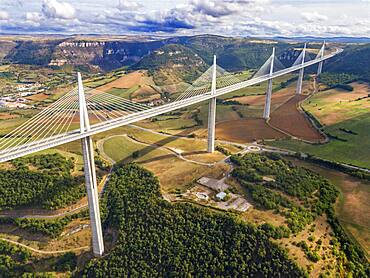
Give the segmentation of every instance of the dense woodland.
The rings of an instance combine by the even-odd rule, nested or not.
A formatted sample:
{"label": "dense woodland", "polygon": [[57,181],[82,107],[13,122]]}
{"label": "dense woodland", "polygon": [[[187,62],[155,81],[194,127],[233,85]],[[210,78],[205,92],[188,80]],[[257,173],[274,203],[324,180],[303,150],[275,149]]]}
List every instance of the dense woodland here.
{"label": "dense woodland", "polygon": [[234,277],[275,277],[279,276],[290,277],[304,277],[305,273],[293,262],[288,259],[286,252],[278,247],[269,240],[263,231],[244,223],[238,221],[230,214],[216,212],[190,204],[171,204],[161,198],[158,181],[151,173],[136,165],[131,164],[115,170],[107,189],[107,213],[105,225],[118,230],[119,236],[115,246],[105,258],[91,260],[80,275],[84,277],[123,277],[127,276],[136,277]]}
{"label": "dense woodland", "polygon": [[50,219],[27,218],[23,218],[1,217],[0,220],[0,224],[11,224],[32,233],[42,234],[50,237],[55,238],[59,236],[67,225],[73,220],[78,218],[82,219],[88,217],[88,210],[83,210],[83,211],[73,214],[62,217]]}
{"label": "dense woodland", "polygon": [[[262,208],[267,209],[273,209],[285,217],[287,226],[275,227],[269,224],[265,224],[259,227],[273,238],[289,237],[291,233],[296,233],[302,230],[309,224],[319,215],[326,213],[329,223],[334,230],[335,236],[340,245],[341,252],[338,256],[343,263],[343,265],[349,275],[356,277],[366,277],[370,270],[366,258],[362,249],[349,239],[340,225],[335,215],[333,206],[339,193],[335,186],[327,180],[319,175],[307,169],[295,166],[290,162],[283,159],[278,154],[267,154],[263,155],[255,154],[249,154],[244,156],[236,155],[231,157],[232,162],[238,166],[231,174],[249,191],[254,201]],[[317,253],[310,249],[303,243],[299,243],[299,247],[303,249],[308,259],[315,262],[320,259]]]}
{"label": "dense woodland", "polygon": [[[64,272],[71,272],[77,267],[77,256],[73,253],[69,252],[56,257],[55,256],[40,258],[33,257],[31,253],[25,248],[16,246],[5,241],[0,240],[0,278],[52,278],[57,277],[49,272],[53,271]],[[35,272],[35,267],[42,265],[45,272]]]}
{"label": "dense woodland", "polygon": [[19,273],[22,273],[26,271],[25,263],[28,261],[31,256],[30,252],[23,248],[20,248],[14,245],[4,241],[0,240],[0,276],[5,278],[10,277],[18,277]]}
{"label": "dense woodland", "polygon": [[361,44],[357,45],[349,45],[345,47],[343,52],[337,55],[328,61],[325,65],[325,71],[337,73],[343,73],[356,74],[362,79],[366,81],[370,81],[370,65],[368,61],[370,60],[370,44]]}
{"label": "dense woodland", "polygon": [[[159,52],[154,52],[145,57],[132,67],[132,69],[147,69],[152,74],[157,85],[162,85],[166,83],[167,75],[162,76],[162,71],[166,71],[171,68],[172,78],[176,78],[172,82],[179,80],[183,80],[187,82],[191,82],[201,75],[205,71],[207,70],[208,66],[198,55],[189,48],[178,44],[170,44],[164,46],[157,51]],[[183,67],[177,67],[180,63]]]}
{"label": "dense woodland", "polygon": [[349,83],[355,81],[359,79],[359,76],[354,74],[344,73],[333,73],[325,72],[320,75],[319,80],[322,83],[326,85],[330,88],[338,88],[343,89],[349,91],[353,91],[353,87],[347,83]]}
{"label": "dense woodland", "polygon": [[71,174],[74,165],[73,161],[65,158],[59,154],[51,154],[49,155],[37,155],[30,157],[23,158],[12,161],[14,169],[4,170],[0,170],[0,209],[12,208],[28,206],[42,206],[43,208],[54,209],[60,208],[72,203],[84,196],[85,192],[82,177],[73,177]]}

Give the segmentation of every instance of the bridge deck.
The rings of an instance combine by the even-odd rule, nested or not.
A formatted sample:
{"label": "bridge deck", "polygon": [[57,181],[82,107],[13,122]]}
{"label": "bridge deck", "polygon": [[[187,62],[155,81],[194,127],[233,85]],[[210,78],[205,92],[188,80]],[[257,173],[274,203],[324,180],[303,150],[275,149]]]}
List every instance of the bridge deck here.
{"label": "bridge deck", "polygon": [[180,100],[155,107],[143,111],[137,112],[103,122],[92,125],[90,130],[82,133],[78,130],[74,130],[48,138],[43,140],[37,141],[12,148],[6,149],[0,151],[0,163],[40,151],[77,140],[89,136],[110,130],[122,126],[130,124],[159,115],[182,108],[219,96],[269,80],[307,67],[321,62],[331,58],[343,51],[342,49],[336,49],[336,51],[321,58],[316,59],[275,72],[271,76],[269,74],[255,78],[222,88],[216,90],[216,94],[211,96],[211,92]]}

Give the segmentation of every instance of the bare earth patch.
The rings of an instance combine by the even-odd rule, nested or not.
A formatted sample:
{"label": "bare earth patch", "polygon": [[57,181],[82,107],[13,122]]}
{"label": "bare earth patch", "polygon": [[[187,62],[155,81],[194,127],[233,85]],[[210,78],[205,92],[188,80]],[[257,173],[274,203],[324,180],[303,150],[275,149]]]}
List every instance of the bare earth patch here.
{"label": "bare earth patch", "polygon": [[[258,106],[264,106],[265,101],[266,97],[265,95],[253,95],[255,96],[250,96],[236,97],[229,100],[232,100],[237,101],[245,105]],[[290,88],[286,88],[281,90],[277,93],[273,93],[272,96],[272,105],[277,105],[281,104],[285,102],[294,95],[294,91]]]}
{"label": "bare earth patch", "polygon": [[262,139],[268,139],[283,138],[287,136],[267,125],[264,119],[243,119],[241,120],[225,121],[216,124],[216,135],[217,139],[222,140],[231,141],[240,143],[251,142]]}
{"label": "bare earth patch", "polygon": [[141,85],[139,89],[134,92],[131,96],[133,101],[140,102],[145,102],[161,99],[161,95],[152,87],[148,85]]}
{"label": "bare earth patch", "polygon": [[277,128],[293,136],[306,140],[315,142],[319,142],[325,139],[323,135],[321,135],[306,117],[298,108],[299,102],[306,98],[308,96],[300,95],[292,98],[284,104],[277,109],[272,112],[270,122],[269,122],[272,126]]}
{"label": "bare earth patch", "polygon": [[0,115],[0,120],[6,120],[20,117],[17,115],[4,112],[1,112]]}
{"label": "bare earth patch", "polygon": [[29,96],[25,98],[31,101],[42,101],[49,98],[51,96],[43,93],[39,93],[41,94],[37,94],[30,96]]}
{"label": "bare earth patch", "polygon": [[109,83],[104,85],[97,88],[97,90],[104,91],[108,91],[113,88],[118,88],[127,89],[137,85],[155,85],[152,78],[147,76],[147,75],[146,71],[143,71],[139,70],[141,71],[137,71],[130,73],[126,74],[123,76]]}

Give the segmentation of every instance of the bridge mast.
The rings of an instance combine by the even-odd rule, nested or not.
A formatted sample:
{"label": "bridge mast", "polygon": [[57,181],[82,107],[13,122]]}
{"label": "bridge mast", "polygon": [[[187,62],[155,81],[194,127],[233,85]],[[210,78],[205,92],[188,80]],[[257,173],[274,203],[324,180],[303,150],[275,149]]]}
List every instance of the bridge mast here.
{"label": "bridge mast", "polygon": [[[92,234],[92,238],[93,252],[95,256],[101,256],[104,251],[104,247],[102,229],[100,215],[97,185],[94,156],[93,144],[90,135],[81,139],[82,148],[84,164],[85,181],[87,193],[90,221],[91,230]],[[78,89],[80,116],[80,129],[81,133],[85,133],[85,132],[90,130],[90,126],[82,81],[81,75],[82,74],[78,73]]]}
{"label": "bridge mast", "polygon": [[[296,94],[299,95],[302,93],[302,88],[304,73],[304,68],[302,68],[299,73],[298,81],[297,83]],[[302,66],[305,62],[306,48],[307,44],[305,42],[304,48],[302,54]]]}
{"label": "bridge mast", "polygon": [[[273,80],[272,78],[268,80],[268,85],[266,95],[264,111],[263,118],[267,120],[269,119],[270,115],[271,98],[272,94],[272,84]],[[275,51],[275,47],[273,47],[272,56],[271,54],[270,60],[271,58],[270,66],[270,70],[269,75],[272,76],[274,67]]]}
{"label": "bridge mast", "polygon": [[[317,77],[318,76],[322,73],[323,65],[323,61],[319,62],[317,73]],[[325,40],[323,44],[323,45],[320,51],[321,57],[320,55],[321,60],[324,56],[325,50],[325,43],[326,45]]]}
{"label": "bridge mast", "polygon": [[[208,152],[210,153],[214,152],[215,146],[215,130],[216,110],[216,97],[210,99],[208,115]],[[217,68],[216,59],[216,55],[214,55],[213,64],[212,80],[211,91],[211,95],[215,95],[216,93],[216,78]]]}

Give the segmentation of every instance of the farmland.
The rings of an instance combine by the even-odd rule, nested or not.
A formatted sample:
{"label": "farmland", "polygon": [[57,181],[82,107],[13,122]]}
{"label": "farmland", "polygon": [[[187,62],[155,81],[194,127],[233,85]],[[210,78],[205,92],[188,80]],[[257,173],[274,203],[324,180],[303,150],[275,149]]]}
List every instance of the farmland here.
{"label": "farmland", "polygon": [[312,142],[317,142],[324,141],[325,137],[318,132],[312,125],[305,116],[298,108],[300,102],[308,96],[295,96],[282,105],[278,108],[272,112],[270,121],[269,122],[272,126],[277,128],[282,131],[287,133],[292,136],[305,140]]}
{"label": "farmland", "polygon": [[[273,80],[273,90],[270,120],[266,122],[262,117],[265,101],[266,82],[236,91],[217,98],[216,131],[216,151],[210,155],[207,151],[208,102],[201,103],[136,123],[132,126],[125,126],[92,136],[100,192],[104,188],[100,201],[107,251],[102,259],[90,260],[90,253],[81,253],[91,247],[88,215],[85,208],[87,201],[83,180],[84,168],[80,141],[76,141],[17,160],[0,165],[2,175],[3,207],[14,209],[1,211],[6,217],[0,218],[0,237],[43,251],[72,250],[79,256],[73,262],[86,273],[98,273],[108,265],[116,268],[119,274],[123,262],[128,264],[127,271],[134,276],[131,266],[141,271],[143,266],[151,275],[155,267],[176,265],[185,273],[195,274],[188,269],[199,263],[199,256],[187,256],[189,246],[199,253],[206,266],[205,274],[214,275],[220,272],[207,273],[217,259],[222,258],[217,268],[236,254],[253,258],[255,253],[264,258],[272,250],[283,250],[275,259],[290,264],[290,270],[304,277],[306,271],[311,277],[360,276],[363,270],[361,252],[351,243],[357,243],[369,255],[369,183],[343,173],[291,158],[287,159],[275,153],[263,153],[247,148],[249,142],[256,142],[311,154],[332,160],[369,168],[370,146],[369,85],[361,80],[338,87],[315,83],[311,75],[305,76],[302,96],[295,96],[296,74],[290,74]],[[5,134],[57,99],[75,85],[75,69],[84,69],[84,85],[106,93],[155,106],[175,99],[209,66],[213,52],[208,52],[210,44],[184,37],[177,39],[189,42],[179,47],[164,40],[162,46],[153,45],[140,54],[144,58],[131,64],[137,57],[129,51],[127,55],[135,58],[125,62],[118,48],[110,62],[118,69],[108,72],[98,71],[103,64],[77,68],[68,65],[58,68],[38,66],[0,65],[0,89],[18,84],[14,72],[19,71],[21,83],[38,79],[52,89],[26,98],[36,109],[0,111],[0,136]],[[181,199],[203,177],[221,179],[231,186],[224,193],[239,194],[251,204],[245,212],[230,210],[226,213],[205,207],[206,203]],[[233,71],[234,77],[246,80],[254,74],[272,46],[268,41],[262,54],[245,58],[253,62],[253,68],[245,67],[244,58],[230,64],[225,53],[220,53],[219,64]],[[229,239],[231,228],[243,231],[247,228],[251,234],[257,234],[268,248],[247,249],[245,253],[234,253],[239,247],[250,243],[244,232],[236,232],[234,239]],[[40,266],[37,260],[42,257],[33,250],[37,259],[27,261],[28,270],[54,271],[54,264]],[[68,164],[68,170],[60,174],[53,172],[58,164],[48,157],[57,157]],[[277,48],[290,47],[284,54],[294,55],[302,49],[293,44],[276,43]],[[244,52],[245,44],[234,48],[230,46],[221,50],[232,54]],[[236,266],[250,270],[252,265],[248,261]],[[79,120],[76,115],[70,128],[78,128]],[[230,255],[226,256],[224,246],[240,245],[229,249]],[[228,240],[224,243],[216,237],[221,234]],[[166,274],[181,273],[169,268]],[[222,47],[221,39],[216,38],[217,46]],[[186,246],[177,243],[186,238]],[[230,155],[242,152],[245,156]],[[51,214],[50,220],[41,217]],[[215,202],[214,195],[207,196]],[[140,250],[153,251],[144,254]],[[42,218],[29,217],[36,214]],[[326,133],[326,138],[318,129]],[[275,276],[270,271],[267,276]]]}
{"label": "farmland", "polygon": [[266,124],[265,120],[261,119],[241,119],[243,120],[226,121],[217,123],[216,128],[217,139],[231,141],[242,143],[251,142],[259,140],[268,139],[285,138],[286,135],[272,128]]}
{"label": "farmland", "polygon": [[106,139],[102,139],[104,142],[102,152],[117,162],[121,164],[135,161],[153,172],[159,179],[161,185],[161,189],[165,192],[169,192],[179,188],[182,190],[196,179],[206,174],[219,175],[223,172],[223,165],[211,168],[204,164],[220,161],[225,157],[220,153],[208,154],[204,151],[206,147],[205,142],[193,139],[179,138],[175,138],[152,133],[135,128],[125,128],[125,135],[112,135]]}
{"label": "farmland", "polygon": [[319,122],[323,125],[323,130],[331,139],[328,143],[320,145],[314,145],[291,139],[269,142],[269,144],[308,153],[331,160],[369,168],[370,164],[369,160],[370,154],[370,134],[367,128],[370,124],[368,107],[369,103],[368,93],[369,87],[365,84],[353,83],[354,91],[350,92],[346,92],[339,89],[333,89],[326,91],[320,92],[304,102],[303,108],[316,117]]}

